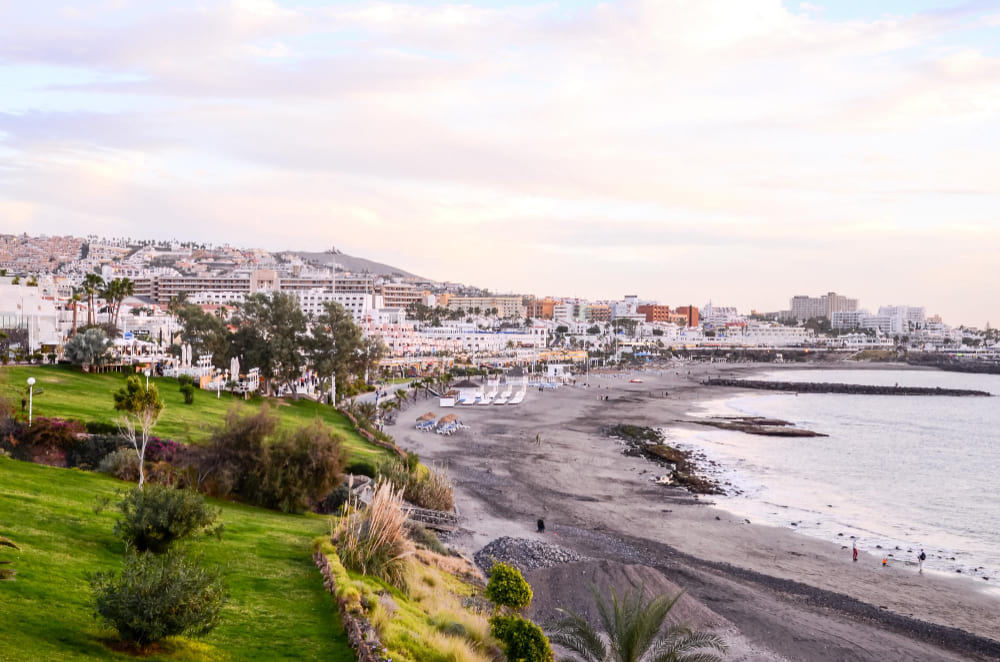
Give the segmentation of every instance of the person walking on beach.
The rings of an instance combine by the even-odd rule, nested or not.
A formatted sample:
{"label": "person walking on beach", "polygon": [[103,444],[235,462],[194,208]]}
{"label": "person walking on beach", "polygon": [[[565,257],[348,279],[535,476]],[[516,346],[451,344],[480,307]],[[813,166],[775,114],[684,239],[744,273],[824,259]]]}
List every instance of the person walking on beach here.
{"label": "person walking on beach", "polygon": [[541,442],[540,433],[536,433],[536,441],[535,439],[536,446],[539,446],[540,448]]}
{"label": "person walking on beach", "polygon": [[858,557],[858,551],[857,547],[856,540],[853,543],[853,561],[857,563]]}
{"label": "person walking on beach", "polygon": [[926,555],[922,547],[918,555],[917,555],[919,571],[922,575],[922,570],[923,564],[926,559]]}

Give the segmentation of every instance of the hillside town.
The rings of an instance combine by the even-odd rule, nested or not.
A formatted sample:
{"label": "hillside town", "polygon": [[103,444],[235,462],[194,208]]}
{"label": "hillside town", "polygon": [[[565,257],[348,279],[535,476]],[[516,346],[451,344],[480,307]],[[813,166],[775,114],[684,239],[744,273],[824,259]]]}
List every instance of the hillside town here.
{"label": "hillside town", "polygon": [[[181,354],[183,326],[174,304],[194,305],[227,323],[252,295],[291,294],[307,320],[316,317],[330,302],[340,305],[367,338],[378,343],[381,368],[404,375],[461,363],[498,368],[556,363],[594,366],[646,359],[679,352],[723,352],[762,350],[766,359],[780,361],[787,352],[909,351],[988,363],[1000,360],[997,330],[951,326],[922,306],[887,304],[863,308],[858,299],[831,292],[817,296],[792,295],[787,310],[762,312],[708,302],[698,306],[682,301],[656,301],[631,293],[617,300],[592,300],[526,293],[499,294],[467,285],[429,280],[383,265],[342,255],[334,249],[323,254],[282,252],[178,242],[161,242],[119,238],[0,235],[0,344],[3,362],[61,360],[64,343],[82,328],[99,324],[110,334],[117,355]],[[191,367],[202,357],[186,357]]]}

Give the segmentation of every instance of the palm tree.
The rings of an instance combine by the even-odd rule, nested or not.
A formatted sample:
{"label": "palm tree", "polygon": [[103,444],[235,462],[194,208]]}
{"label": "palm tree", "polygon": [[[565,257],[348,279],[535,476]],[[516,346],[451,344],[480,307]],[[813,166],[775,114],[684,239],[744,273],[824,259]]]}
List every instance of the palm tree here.
{"label": "palm tree", "polygon": [[71,290],[71,295],[69,300],[72,305],[73,320],[72,325],[72,335],[76,335],[78,324],[78,304],[83,298],[84,291],[80,288],[74,287]]}
{"label": "palm tree", "polygon": [[100,291],[104,284],[103,278],[98,273],[88,273],[84,278],[81,286],[87,297],[88,305],[88,325],[93,326],[96,321],[94,310],[94,296]]}
{"label": "palm tree", "polygon": [[377,412],[376,405],[372,402],[362,402],[357,405],[357,411],[360,416],[369,422],[373,421]]}
{"label": "palm tree", "polygon": [[728,648],[725,642],[713,633],[694,631],[687,626],[675,625],[664,628],[665,619],[684,591],[672,597],[664,596],[646,601],[643,589],[628,592],[620,599],[612,587],[610,603],[593,588],[602,630],[595,629],[584,618],[573,612],[559,610],[567,616],[550,631],[550,640],[577,655],[576,659],[586,662],[721,662],[721,658],[705,649],[723,652]]}

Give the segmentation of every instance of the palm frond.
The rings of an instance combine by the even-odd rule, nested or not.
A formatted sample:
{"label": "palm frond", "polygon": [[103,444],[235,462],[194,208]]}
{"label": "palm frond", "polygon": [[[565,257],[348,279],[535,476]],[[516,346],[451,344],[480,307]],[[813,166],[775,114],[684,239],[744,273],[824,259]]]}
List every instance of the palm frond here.
{"label": "palm frond", "polygon": [[549,633],[550,641],[565,648],[582,657],[585,662],[605,662],[608,658],[607,648],[603,639],[597,631],[581,616],[571,611],[559,609],[565,616],[550,629]]}

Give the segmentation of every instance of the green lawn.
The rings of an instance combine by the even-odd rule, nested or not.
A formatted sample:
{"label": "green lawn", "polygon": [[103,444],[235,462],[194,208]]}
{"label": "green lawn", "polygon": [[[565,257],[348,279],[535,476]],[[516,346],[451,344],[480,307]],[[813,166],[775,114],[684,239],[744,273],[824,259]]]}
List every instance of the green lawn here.
{"label": "green lawn", "polygon": [[[95,515],[95,496],[113,497],[117,489],[131,486],[103,475],[31,464],[0,457],[0,535],[15,539],[22,551],[3,550],[0,557],[13,560],[18,575],[15,582],[0,582],[0,661],[112,659],[136,659],[110,650],[102,643],[114,635],[92,616],[88,575],[96,569],[118,569],[124,546],[111,535],[115,516],[113,507]],[[222,507],[225,532],[222,541],[209,537],[189,544],[208,563],[222,566],[231,598],[221,626],[202,639],[194,641],[180,640],[166,651],[143,659],[198,660],[355,660],[341,627],[333,598],[323,589],[321,576],[310,559],[312,539],[330,530],[326,519],[318,516],[296,516],[224,502],[214,502]]]}
{"label": "green lawn", "polygon": [[[113,394],[124,385],[126,376],[118,373],[86,374],[75,368],[60,366],[18,366],[0,368],[0,397],[6,397],[19,408],[28,377],[36,378],[33,415],[113,423],[118,413],[113,408]],[[157,385],[165,407],[152,435],[178,441],[200,443],[207,439],[213,429],[221,424],[227,412],[233,407],[256,411],[264,400],[257,398],[246,402],[224,392],[218,400],[215,392],[196,390],[194,405],[185,405],[176,380],[171,378],[151,378],[151,382]],[[305,399],[299,401],[271,399],[281,417],[283,427],[291,427],[309,423],[318,417],[340,433],[352,461],[359,460],[375,461],[390,456],[388,452],[369,443],[360,437],[343,415],[332,407]]]}

